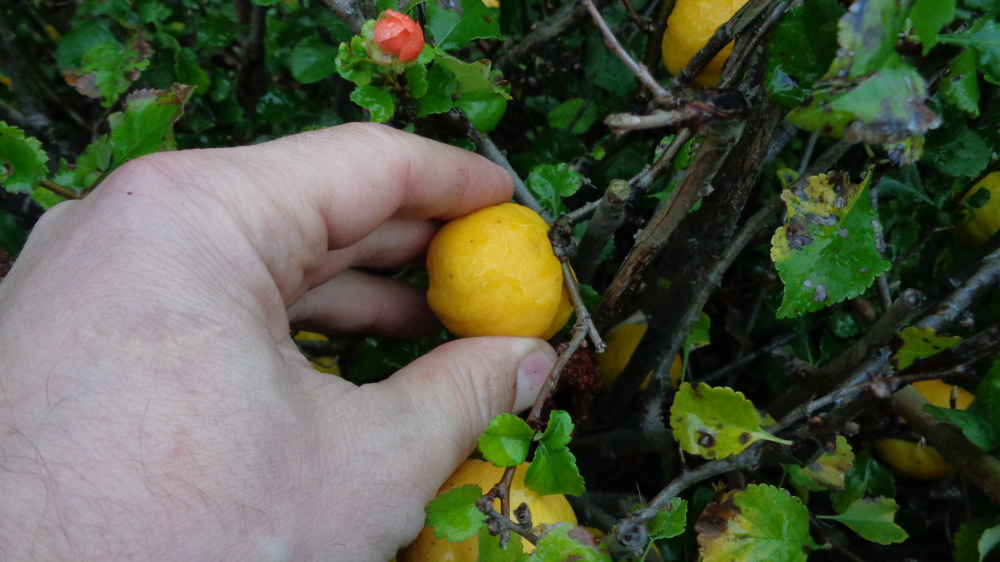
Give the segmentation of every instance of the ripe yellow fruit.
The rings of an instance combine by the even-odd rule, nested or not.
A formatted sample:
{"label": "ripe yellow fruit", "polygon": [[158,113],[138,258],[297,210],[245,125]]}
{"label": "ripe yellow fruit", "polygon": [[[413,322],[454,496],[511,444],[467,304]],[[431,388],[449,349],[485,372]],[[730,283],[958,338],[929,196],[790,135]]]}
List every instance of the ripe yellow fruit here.
{"label": "ripe yellow fruit", "polygon": [[[460,543],[451,543],[444,539],[435,538],[431,527],[424,527],[414,541],[398,553],[397,558],[398,562],[474,562],[478,560],[478,535]],[[577,523],[576,517],[564,495],[540,496],[526,487],[524,483],[524,475],[530,463],[523,463],[517,467],[511,487],[510,495],[512,510],[522,503],[529,505],[533,525],[549,525],[561,522]],[[464,462],[440,488],[439,494],[460,486],[470,484],[478,485],[486,493],[502,478],[504,469],[485,461],[471,459]],[[532,551],[534,547],[526,541],[522,541],[522,550],[527,553]],[[498,499],[494,505],[498,511],[500,506]]]}
{"label": "ripe yellow fruit", "polygon": [[549,227],[537,213],[520,205],[505,203],[484,208],[449,222],[441,228],[428,246],[427,267],[429,280],[428,303],[433,312],[452,333],[462,337],[485,336],[513,336],[550,338],[564,326],[573,310],[563,283],[562,265],[553,253],[547,234]]}
{"label": "ripe yellow fruit", "polygon": [[492,8],[500,8],[500,4],[499,0],[483,0],[483,2],[487,7]]}
{"label": "ripe yellow fruit", "polygon": [[[945,460],[936,449],[923,443],[915,443],[900,439],[885,439],[875,443],[874,449],[883,461],[899,473],[920,480],[936,480],[954,471],[954,467]],[[939,379],[913,383],[913,387],[924,396],[930,404],[944,408],[951,408],[951,390],[956,389],[955,408],[961,410],[967,409],[974,400],[974,395],[963,389],[945,383]]]}
{"label": "ripe yellow fruit", "polygon": [[[668,71],[673,75],[677,75],[687,64],[690,59],[707,43],[718,27],[725,23],[745,4],[747,0],[677,0],[673,10],[667,21],[667,27],[661,45],[663,59]],[[724,63],[732,53],[733,43],[731,42],[718,53],[693,81],[695,85],[703,87],[716,87],[718,83]]]}
{"label": "ripe yellow fruit", "polygon": [[963,198],[963,202],[974,194],[981,188],[986,188],[990,193],[990,197],[983,207],[975,210],[974,216],[970,217],[970,213],[966,211],[966,220],[954,229],[955,238],[963,244],[973,247],[977,247],[983,244],[1000,229],[1000,172],[993,172],[974,185]]}
{"label": "ripe yellow fruit", "polygon": [[[607,347],[603,353],[597,355],[598,364],[600,369],[602,380],[602,392],[609,393],[613,387],[616,381],[627,365],[647,329],[644,318],[637,322],[627,322],[620,325],[609,332],[604,339]],[[683,373],[683,362],[679,354],[671,365],[670,378],[673,387],[678,389]],[[652,371],[641,385],[640,390],[646,390],[651,380]]]}

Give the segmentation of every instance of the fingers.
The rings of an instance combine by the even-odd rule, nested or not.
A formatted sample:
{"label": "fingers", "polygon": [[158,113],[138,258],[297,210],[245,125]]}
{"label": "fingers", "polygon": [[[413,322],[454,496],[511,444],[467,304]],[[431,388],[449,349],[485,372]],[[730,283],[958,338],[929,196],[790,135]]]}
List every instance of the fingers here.
{"label": "fingers", "polygon": [[421,289],[400,281],[365,274],[352,270],[347,270],[322,285],[310,290],[288,310],[289,322],[300,328],[345,335],[363,333],[367,335],[394,337],[420,337],[442,327],[427,306],[425,292]]}
{"label": "fingers", "polygon": [[425,471],[427,481],[440,484],[471,451],[493,417],[501,413],[525,410],[533,403],[555,361],[555,351],[543,340],[530,338],[482,337],[453,341],[441,346],[410,364],[387,380],[374,385],[379,410],[390,413],[385,422],[393,427],[386,432],[400,433],[400,428],[407,427],[405,442],[398,445],[404,448],[408,461]]}

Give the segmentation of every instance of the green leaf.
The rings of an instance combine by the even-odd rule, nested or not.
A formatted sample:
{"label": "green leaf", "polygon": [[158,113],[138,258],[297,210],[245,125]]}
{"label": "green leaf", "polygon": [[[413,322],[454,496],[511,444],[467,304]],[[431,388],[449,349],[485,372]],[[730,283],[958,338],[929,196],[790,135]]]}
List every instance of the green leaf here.
{"label": "green leaf", "polygon": [[565,213],[569,211],[561,199],[575,194],[583,184],[584,178],[573,168],[568,164],[557,164],[555,165],[541,165],[534,168],[529,174],[525,182],[530,191],[535,195],[542,207],[554,215]]}
{"label": "green leaf", "polygon": [[845,174],[823,174],[809,178],[807,186],[800,192],[783,191],[782,198],[787,204],[787,215],[783,226],[777,229],[772,239],[771,255],[784,285],[784,296],[777,314],[778,318],[787,318],[818,310],[861,294],[873,283],[875,276],[887,271],[891,264],[882,258],[876,246],[876,233],[873,223],[877,218],[870,201],[868,190],[872,175],[870,170],[862,184],[851,184]]}
{"label": "green leaf", "polygon": [[428,81],[428,70],[426,66],[421,64],[417,64],[406,69],[405,74],[407,85],[407,89],[410,95],[413,99],[418,99],[424,96],[428,91],[429,86]]}
{"label": "green leaf", "polygon": [[670,505],[666,508],[659,510],[653,518],[646,523],[650,536],[651,540],[665,539],[680,535],[685,530],[687,519],[688,504],[686,500],[676,497],[671,499]]}
{"label": "green leaf", "polygon": [[896,197],[909,204],[920,202],[934,204],[927,194],[922,183],[918,168],[913,165],[888,170],[880,179],[878,187],[880,197]]}
{"label": "green leaf", "polygon": [[426,29],[433,38],[435,43],[440,49],[449,50],[461,49],[471,41],[478,39],[491,38],[496,39],[501,37],[499,22],[481,0],[457,0],[461,5],[461,12],[444,8],[437,2],[428,2],[424,4],[426,12]]}
{"label": "green leaf", "polygon": [[510,533],[510,541],[506,548],[501,548],[499,544],[500,537],[491,535],[489,532],[481,532],[478,536],[478,558],[477,562],[526,562],[528,559],[528,555],[524,553],[521,545],[522,541],[521,537],[515,533]]}
{"label": "green leaf", "polygon": [[927,328],[907,327],[894,335],[891,346],[894,352],[890,359],[890,361],[897,372],[909,367],[918,359],[927,358],[956,345],[962,341],[961,337],[939,336],[933,328]]}
{"label": "green leaf", "polygon": [[729,388],[713,388],[702,382],[696,387],[684,382],[675,397],[670,413],[670,423],[675,438],[684,451],[710,459],[727,457],[741,452],[758,440],[767,440],[788,445],[792,444],[760,429],[760,417],[753,405],[744,395]]}
{"label": "green leaf", "polygon": [[461,109],[469,119],[473,126],[479,131],[485,133],[492,131],[499,123],[506,110],[507,104],[507,97],[502,93],[491,91],[479,91],[465,94],[453,102],[455,107]]}
{"label": "green leaf", "polygon": [[338,48],[325,44],[319,37],[314,35],[306,38],[299,42],[289,53],[286,63],[294,79],[302,84],[310,84],[326,78],[336,73],[337,69]]}
{"label": "green leaf", "polygon": [[967,411],[980,417],[991,425],[991,434],[1000,441],[1000,359],[996,359],[976,390],[976,399],[969,407]]}
{"label": "green leaf", "polygon": [[711,318],[703,311],[698,320],[692,327],[691,331],[686,338],[682,351],[682,365],[686,366],[689,365],[689,358],[692,351],[710,344],[710,338]]}
{"label": "green leaf", "polygon": [[967,32],[939,36],[939,42],[961,46],[976,50],[978,67],[986,79],[994,84],[1000,84],[1000,25],[993,17],[987,16],[975,21]]}
{"label": "green leaf", "polygon": [[56,49],[57,68],[61,71],[67,71],[82,68],[84,55],[91,48],[100,44],[118,45],[119,49],[122,45],[111,31],[109,21],[103,17],[88,21],[78,22],[71,31],[62,37]]}
{"label": "green leaf", "polygon": [[199,66],[197,53],[192,49],[184,47],[179,50],[175,57],[174,71],[178,81],[183,84],[195,87],[194,93],[201,94],[207,93],[211,85],[211,81],[209,76],[206,71]]}
{"label": "green leaf", "polygon": [[826,490],[843,491],[845,484],[845,474],[852,469],[854,455],[844,436],[837,436],[835,451],[825,452],[814,461],[803,467],[787,464],[781,464],[791,479],[798,487],[812,491],[822,491]]}
{"label": "green leaf", "polygon": [[685,339],[684,348],[687,351],[692,351],[699,348],[704,347],[710,344],[711,317],[705,313],[702,312],[697,322],[692,327],[691,331]]}
{"label": "green leaf", "polygon": [[500,414],[491,421],[485,433],[478,441],[478,446],[485,459],[497,466],[506,467],[517,466],[526,460],[529,447],[535,432],[519,417],[509,414]]}
{"label": "green leaf", "polygon": [[844,12],[844,8],[835,0],[812,0],[788,11],[775,28],[767,47],[767,69],[765,77],[765,85],[773,100],[786,109],[790,109],[804,102],[813,92],[815,82],[826,73],[837,52],[837,33],[838,19]]}
{"label": "green leaf", "polygon": [[437,47],[436,51],[435,66],[440,66],[450,72],[456,84],[453,94],[458,95],[483,91],[491,91],[495,89],[491,81],[491,63],[487,59],[472,63],[468,63],[456,58]]}
{"label": "green leaf", "polygon": [[853,314],[844,310],[838,310],[833,312],[827,322],[827,326],[838,339],[846,339],[851,338],[861,333],[865,330]]}
{"label": "green leaf", "polygon": [[550,128],[569,129],[574,134],[584,134],[600,116],[600,110],[597,105],[581,98],[574,98],[561,104],[550,112],[547,117]]}
{"label": "green leaf", "polygon": [[170,150],[174,149],[173,124],[182,114],[184,104],[192,91],[189,87],[176,84],[169,88],[162,90],[138,90],[127,98],[124,111],[113,114],[108,118],[111,129],[109,140],[113,161],[113,167],[117,168],[126,162],[144,155],[163,150]]}
{"label": "green leaf", "polygon": [[1000,446],[1000,441],[997,437],[989,420],[974,411],[943,408],[928,404],[923,407],[934,419],[942,422],[954,424],[959,427],[969,440],[982,450],[988,452]]}
{"label": "green leaf", "polygon": [[899,34],[903,30],[912,2],[901,2],[894,0],[867,0],[853,3],[845,14],[840,18],[838,28],[838,41],[840,49],[825,78],[829,80],[842,81],[850,81],[879,70],[890,60],[897,58],[894,51]]}
{"label": "green leaf", "polygon": [[587,40],[584,58],[584,68],[587,81],[612,93],[622,98],[630,97],[636,86],[636,78],[616,55],[605,45],[600,33],[592,33]]}
{"label": "green leaf", "polygon": [[846,511],[851,504],[864,497],[884,496],[893,497],[896,491],[894,478],[891,473],[875,460],[872,456],[870,450],[866,449],[857,453],[851,469],[845,476],[843,492],[834,492],[830,495],[834,509],[839,513]]}
{"label": "green leaf", "polygon": [[931,165],[946,175],[972,177],[977,175],[989,165],[991,158],[991,152],[990,148],[983,139],[964,124],[957,128],[957,134],[942,131],[929,135],[925,147],[925,152],[922,163]]}
{"label": "green leaf", "polygon": [[893,520],[898,507],[893,499],[880,497],[856,500],[842,514],[834,516],[817,516],[818,518],[836,520],[846,525],[865,539],[884,545],[902,542],[908,538],[908,534],[902,528],[895,524]]}
{"label": "green leaf", "polygon": [[955,0],[915,0],[913,7],[909,15],[916,35],[923,45],[923,55],[927,55],[930,50],[937,43],[939,31],[955,18]]}
{"label": "green leaf", "polygon": [[726,515],[716,532],[701,531],[698,538],[702,562],[766,561],[773,562],[803,562],[807,559],[806,548],[818,548],[809,535],[809,514],[805,506],[796,498],[790,496],[782,489],[767,485],[750,485],[743,491],[729,493],[727,503],[732,503],[736,509],[729,508],[721,512]]}
{"label": "green leaf", "polygon": [[436,64],[428,71],[427,82],[427,92],[415,102],[415,107],[418,117],[424,117],[431,114],[436,114],[449,111],[455,106],[452,97],[457,85],[454,75],[441,65]]}
{"label": "green leaf", "polygon": [[953,537],[954,545],[954,556],[955,562],[981,562],[986,554],[980,552],[980,542],[987,530],[995,529],[998,522],[997,518],[978,518],[968,520],[963,522]]}
{"label": "green leaf", "polygon": [[82,67],[79,72],[66,75],[77,90],[88,97],[101,98],[103,107],[110,107],[149,64],[148,60],[140,55],[139,51],[131,45],[123,46],[119,43],[99,43],[90,47],[83,56]]}
{"label": "green leaf", "polygon": [[33,137],[26,137],[23,131],[0,120],[0,162],[4,163],[4,168],[0,169],[0,186],[10,193],[29,193],[38,187],[39,181],[46,178],[48,172],[46,166],[48,157],[41,147],[41,143]]}
{"label": "green leaf", "polygon": [[940,124],[940,118],[926,106],[927,90],[926,82],[914,67],[905,63],[894,54],[876,73],[865,77],[857,84],[845,85],[824,84],[804,105],[789,112],[786,120],[807,130],[867,143],[900,142],[911,137],[919,137]]}
{"label": "green leaf", "polygon": [[592,535],[582,528],[568,523],[558,523],[545,531],[530,558],[530,562],[565,562],[569,560],[580,562],[611,562],[611,555],[599,550]]}
{"label": "green leaf", "polygon": [[525,480],[527,487],[540,495],[567,494],[580,496],[585,490],[585,485],[577,467],[575,457],[567,448],[573,428],[573,424],[568,413],[560,410],[553,410],[550,415],[549,423],[544,433],[536,437],[538,445],[531,464],[526,471]]}
{"label": "green leaf", "polygon": [[978,549],[980,557],[980,560],[984,560],[989,553],[1000,543],[1000,525],[989,528],[985,531],[984,531],[978,543]]}
{"label": "green leaf", "polygon": [[42,208],[46,210],[50,209],[59,203],[65,201],[66,198],[56,194],[47,188],[41,187],[31,192],[31,199],[37,202]]}
{"label": "green leaf", "polygon": [[979,109],[980,91],[976,71],[976,54],[974,50],[966,49],[951,62],[948,74],[943,77],[939,84],[939,91],[943,100],[947,103],[975,117],[979,116]]}
{"label": "green leaf", "polygon": [[390,87],[381,88],[369,85],[367,86],[359,86],[350,94],[350,99],[357,104],[369,110],[371,114],[371,121],[377,123],[382,123],[391,118],[395,111],[395,106]]}
{"label": "green leaf", "polygon": [[443,493],[429,503],[426,508],[427,514],[426,524],[434,529],[434,536],[439,539],[445,538],[450,542],[460,542],[472,537],[479,531],[487,517],[476,506],[476,500],[484,496],[479,486],[470,484],[455,488]]}

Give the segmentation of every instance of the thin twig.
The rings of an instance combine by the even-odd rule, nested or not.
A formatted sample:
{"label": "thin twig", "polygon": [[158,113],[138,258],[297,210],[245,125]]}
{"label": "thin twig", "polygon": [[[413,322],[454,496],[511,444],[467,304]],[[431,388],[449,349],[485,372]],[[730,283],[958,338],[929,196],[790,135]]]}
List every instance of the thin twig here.
{"label": "thin twig", "polygon": [[613,33],[593,0],[583,0],[584,5],[590,13],[595,23],[601,31],[604,38],[605,43],[637,78],[651,93],[660,105],[674,105],[671,101],[673,97],[671,93],[660,85],[652,76],[644,65],[635,61],[622,46]]}
{"label": "thin twig", "polygon": [[584,233],[573,259],[573,267],[581,281],[589,284],[602,253],[607,243],[622,224],[626,215],[626,207],[631,195],[631,188],[627,181],[615,179],[611,181],[602,199],[603,203],[598,206],[593,218]]}
{"label": "thin twig", "polygon": [[81,197],[77,194],[75,190],[60,185],[50,180],[39,180],[39,185],[48,189],[54,193],[67,199],[80,199]]}
{"label": "thin twig", "polygon": [[836,552],[851,562],[866,562],[865,560],[859,557],[848,550],[835,541],[829,538],[819,521],[810,513],[810,526],[814,532],[818,534],[824,540],[824,544],[828,546]]}
{"label": "thin twig", "polygon": [[653,518],[659,510],[664,509],[674,497],[693,485],[732,470],[748,470],[753,468],[759,463],[761,450],[765,441],[758,441],[740,453],[726,458],[714,460],[701,465],[694,469],[686,471],[676,478],[643,508],[633,513],[629,519],[636,521],[647,521]]}
{"label": "thin twig", "polygon": [[543,385],[526,421],[534,427],[540,423],[541,412],[545,402],[558,383],[561,372],[571,357],[584,341],[588,333],[588,329],[578,322],[572,331],[571,340],[564,346],[560,346],[561,353]]}
{"label": "thin twig", "polygon": [[533,533],[531,524],[521,524],[513,522],[508,516],[497,512],[492,505],[492,499],[485,497],[476,500],[476,507],[484,514],[488,517],[487,526],[491,533],[495,535],[501,535],[501,547],[507,547],[502,537],[509,536],[509,531],[514,531],[533,545],[537,545],[539,541],[539,537]]}
{"label": "thin twig", "polygon": [[816,132],[811,134],[801,157],[799,166],[797,171],[799,175],[804,174],[809,164],[819,136],[819,132]]}
{"label": "thin twig", "polygon": [[653,165],[644,169],[628,181],[632,189],[632,203],[644,196],[649,186],[664,175],[668,170],[672,169],[673,162],[682,147],[693,137],[692,129],[681,129],[675,136],[671,143],[657,158]]}
{"label": "thin twig", "polygon": [[598,199],[587,204],[567,214],[566,216],[570,223],[575,223],[585,219],[589,215],[594,212],[600,207],[602,199]]}
{"label": "thin twig", "polygon": [[626,12],[629,18],[643,34],[648,34],[651,32],[651,28],[648,22],[636,12],[630,0],[621,0],[626,10]]}
{"label": "thin twig", "polygon": [[1000,505],[1000,461],[972,443],[958,427],[952,424],[939,422],[923,409],[929,403],[913,386],[906,386],[895,393],[890,400],[893,407],[906,421],[909,427],[918,433],[950,462],[955,465],[977,485],[994,504]]}
{"label": "thin twig", "polygon": [[657,110],[648,115],[634,115],[629,113],[613,114],[608,116],[604,122],[615,135],[621,135],[631,131],[658,128],[696,127],[711,120],[728,119],[733,117],[733,111],[728,108],[721,108],[709,103],[694,102],[684,104],[673,110]]}
{"label": "thin twig", "polygon": [[753,35],[743,41],[738,41],[733,53],[725,63],[719,82],[720,88],[727,88],[737,86],[744,74],[744,67],[753,55],[768,36],[773,27],[778,23],[783,15],[797,0],[778,2],[761,24],[754,26]]}
{"label": "thin twig", "polygon": [[[587,9],[582,3],[572,2],[565,2],[557,12],[537,24],[532,31],[516,42],[508,42],[501,46],[498,51],[507,51],[506,55],[497,62],[496,67],[506,75],[510,74],[517,66],[541,49],[556,44],[556,39],[583,23],[589,15]],[[611,0],[596,0],[597,5],[602,8],[611,3]]]}
{"label": "thin twig", "polygon": [[769,344],[759,348],[753,352],[742,356],[727,365],[712,372],[691,383],[698,382],[711,383],[723,378],[733,372],[743,367],[752,363],[758,359],[774,350],[782,347],[795,340],[800,335],[796,332],[790,332],[778,337],[778,338]]}
{"label": "thin twig", "polygon": [[684,179],[659,208],[647,225],[636,238],[636,243],[609,286],[595,314],[602,319],[612,317],[623,301],[629,297],[648,267],[696,202],[712,190],[711,183],[726,157],[742,133],[744,122],[740,118],[728,121],[712,123],[705,139],[686,170]]}
{"label": "thin twig", "polygon": [[515,191],[514,198],[518,203],[531,209],[548,221],[550,217],[531,193],[509,162],[504,154],[492,141],[489,137],[476,129],[461,110],[453,109],[448,115],[452,122],[460,126],[468,137],[476,146],[481,155],[504,168],[510,175],[514,183]]}
{"label": "thin twig", "polygon": [[890,337],[909,323],[920,311],[924,305],[924,295],[915,289],[906,290],[868,332],[836,357],[819,372],[805,381],[792,387],[772,402],[767,411],[777,418],[782,418],[801,404],[818,394],[824,394],[837,387],[850,377],[857,366],[869,356],[872,351],[886,345]]}
{"label": "thin twig", "polygon": [[718,28],[706,44],[691,58],[686,66],[673,80],[679,85],[687,86],[721,50],[732,41],[734,37],[743,31],[773,0],[750,0],[739,9],[730,20]]}

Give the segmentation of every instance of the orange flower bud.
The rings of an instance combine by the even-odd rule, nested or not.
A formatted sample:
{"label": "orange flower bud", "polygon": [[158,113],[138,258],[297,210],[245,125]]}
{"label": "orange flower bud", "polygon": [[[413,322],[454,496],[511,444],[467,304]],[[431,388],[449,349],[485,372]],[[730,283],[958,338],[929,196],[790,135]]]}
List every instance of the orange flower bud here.
{"label": "orange flower bud", "polygon": [[423,32],[419,24],[406,15],[387,8],[375,26],[375,40],[383,52],[392,55],[398,55],[400,61],[407,61],[416,58],[422,50],[424,45],[424,37]]}

